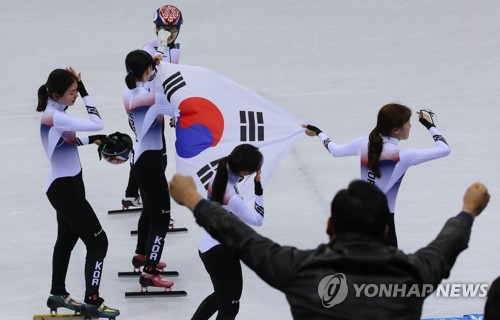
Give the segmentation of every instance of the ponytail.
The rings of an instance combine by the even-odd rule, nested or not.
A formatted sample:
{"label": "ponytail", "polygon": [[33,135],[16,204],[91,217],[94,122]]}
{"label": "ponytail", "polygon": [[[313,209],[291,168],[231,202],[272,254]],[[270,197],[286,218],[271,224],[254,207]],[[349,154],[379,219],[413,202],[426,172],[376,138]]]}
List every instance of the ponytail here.
{"label": "ponytail", "polygon": [[368,161],[367,168],[372,171],[374,175],[378,178],[381,176],[379,164],[380,156],[382,152],[383,146],[383,140],[377,127],[375,127],[371,132],[369,136],[368,151]]}
{"label": "ponytail", "polygon": [[228,178],[227,161],[228,157],[224,157],[219,161],[216,173],[212,185],[212,191],[210,195],[210,200],[223,204],[224,195],[227,186]]}
{"label": "ponytail", "polygon": [[155,68],[156,64],[153,59],[149,53],[143,50],[135,50],[128,53],[125,59],[125,65],[127,72],[127,74],[125,78],[125,82],[128,88],[132,89],[136,88],[136,81],[142,78],[144,74],[148,69],[150,67]]}
{"label": "ponytail", "polygon": [[46,84],[43,84],[38,90],[37,94],[38,98],[38,103],[36,109],[37,112],[41,112],[45,111],[48,101],[48,97],[47,88]]}
{"label": "ponytail", "polygon": [[390,136],[393,129],[402,127],[404,123],[408,122],[411,116],[411,109],[403,105],[395,103],[391,103],[382,107],[379,111],[377,117],[377,125],[372,131],[369,136],[368,153],[368,163],[367,168],[372,171],[374,175],[378,178],[381,176],[379,164],[380,158],[383,148],[383,141],[382,136]]}
{"label": "ponytail", "polygon": [[130,72],[126,75],[125,80],[125,82],[127,86],[129,89],[133,89],[136,88],[136,82],[135,77],[134,77],[132,72]]}

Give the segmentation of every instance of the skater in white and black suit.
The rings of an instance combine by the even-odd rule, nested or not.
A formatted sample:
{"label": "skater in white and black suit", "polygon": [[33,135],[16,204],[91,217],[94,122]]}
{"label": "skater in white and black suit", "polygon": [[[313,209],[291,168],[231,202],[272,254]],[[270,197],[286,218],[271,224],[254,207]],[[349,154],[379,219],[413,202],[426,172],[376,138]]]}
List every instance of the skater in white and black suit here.
{"label": "skater in white and black suit", "polygon": [[164,115],[174,116],[175,108],[168,102],[162,90],[157,92],[145,86],[155,67],[156,63],[146,51],[136,50],[129,53],[126,57],[125,62],[127,73],[125,80],[127,87],[123,95],[125,109],[128,115],[130,126],[136,137],[132,162],[132,172],[138,183],[143,200],[143,208],[140,219],[147,219],[149,228],[139,228],[135,259],[139,263],[142,258],[143,272],[140,278],[140,283],[144,286],[171,287],[174,283],[170,280],[162,277],[158,270],[164,244],[165,236],[169,227],[171,206],[168,185],[165,175],[165,162],[162,149],[164,145],[163,138],[163,127]]}
{"label": "skater in white and black suit", "polygon": [[408,139],[411,126],[410,121],[412,111],[407,107],[400,104],[392,103],[384,106],[378,111],[377,124],[368,137],[361,137],[349,143],[343,144],[337,144],[332,141],[317,127],[310,125],[302,125],[306,129],[306,134],[310,136],[317,136],[329,152],[335,157],[360,156],[361,172],[361,179],[377,185],[387,196],[391,215],[388,222],[389,234],[386,240],[386,244],[396,247],[398,245],[394,220],[395,204],[400,185],[407,170],[410,166],[417,165],[424,162],[448,156],[452,151],[445,140],[434,124],[429,112],[425,111],[417,112],[421,124],[427,128],[435,143],[434,147],[426,149],[400,149],[398,145],[399,141]]}
{"label": "skater in white and black suit", "polygon": [[[152,57],[160,56],[162,61],[177,64],[179,63],[180,53],[180,44],[177,40],[183,20],[181,11],[177,7],[170,5],[164,5],[156,10],[153,21],[155,26],[156,37],[143,46],[143,50],[147,51]],[[131,171],[125,193],[125,198],[122,199],[122,204],[124,207],[135,206],[140,206],[141,204],[138,184],[133,175]],[[165,140],[163,137],[163,154],[166,163],[166,147]],[[139,228],[143,227],[148,228],[147,224],[140,221]],[[153,69],[153,73],[149,80],[152,81],[157,71]],[[175,122],[173,117],[170,124],[174,126]]]}
{"label": "skater in white and black suit", "polygon": [[[51,166],[46,182],[46,194],[56,212],[58,226],[57,239],[54,247],[51,295],[47,302],[48,308],[55,309],[62,307],[77,311],[81,311],[87,315],[110,318],[118,316],[120,312],[104,305],[104,301],[99,295],[103,263],[108,247],[108,239],[95,213],[85,197],[85,190],[82,178],[82,169],[77,148],[79,146],[94,143],[98,144],[107,136],[97,135],[82,137],[76,137],[76,131],[98,131],[103,129],[103,123],[95,106],[82,83],[80,75],[71,68],[57,69],[51,72],[46,83],[39,88],[37,111],[42,112],[40,132],[44,150]],[[85,278],[86,288],[84,304],[72,298],[66,290],[65,280],[71,253],[78,239],[84,242],[87,252],[85,266]],[[85,119],[74,117],[66,113],[66,109],[74,104],[79,94],[83,97],[89,118]]]}
{"label": "skater in white and black suit", "polygon": [[[236,147],[229,156],[223,158],[219,161],[216,174],[209,185],[208,198],[212,201],[222,204],[224,208],[246,223],[256,226],[262,226],[264,217],[263,189],[260,180],[263,161],[263,155],[255,146],[248,144],[243,144]],[[214,313],[219,312],[216,319],[223,320],[234,319],[239,311],[239,301],[241,296],[243,283],[240,261],[236,258],[220,243],[205,232],[199,243],[199,254],[211,279],[215,291],[203,300],[193,316],[193,320],[209,319]],[[247,207],[239,193],[237,184],[246,176],[256,173],[254,180],[255,202],[253,208]]]}

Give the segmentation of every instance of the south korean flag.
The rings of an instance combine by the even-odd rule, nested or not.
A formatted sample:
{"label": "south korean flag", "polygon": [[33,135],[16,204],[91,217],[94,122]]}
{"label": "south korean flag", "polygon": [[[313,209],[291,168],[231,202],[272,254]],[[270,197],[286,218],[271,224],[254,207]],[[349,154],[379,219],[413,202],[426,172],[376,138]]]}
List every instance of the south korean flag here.
{"label": "south korean flag", "polygon": [[[208,69],[202,67],[165,63],[160,63],[157,67],[157,73],[154,82],[156,90],[162,90],[170,102],[179,109],[176,121],[176,164],[178,173],[191,175],[196,182],[198,190],[202,195],[206,195],[207,187],[216,170],[219,159],[228,155],[238,144],[247,143],[257,146],[264,156],[264,164],[262,170],[262,185],[266,185],[274,171],[304,131],[301,126],[303,122],[268,100],[224,76]],[[253,177],[244,182],[240,190],[247,201],[247,195],[253,195]]]}

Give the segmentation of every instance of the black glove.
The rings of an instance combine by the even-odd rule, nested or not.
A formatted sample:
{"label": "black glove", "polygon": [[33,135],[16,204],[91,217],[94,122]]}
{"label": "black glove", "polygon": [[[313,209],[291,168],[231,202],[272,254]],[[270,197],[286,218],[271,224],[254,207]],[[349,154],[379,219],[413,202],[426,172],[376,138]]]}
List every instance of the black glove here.
{"label": "black glove", "polygon": [[260,181],[254,181],[254,183],[255,195],[262,196],[263,194],[263,190],[262,185]]}
{"label": "black glove", "polygon": [[419,117],[419,122],[428,129],[432,128],[430,127],[435,127],[435,125],[434,124],[430,122],[426,119],[422,117],[420,119]]}
{"label": "black glove", "polygon": [[307,125],[307,129],[315,132],[317,134],[315,135],[319,135],[322,132],[318,127],[311,125]]}
{"label": "black glove", "polygon": [[82,98],[89,95],[85,88],[85,87],[82,81],[80,81],[82,80],[78,81],[77,86],[77,90],[80,94]]}
{"label": "black glove", "polygon": [[93,135],[89,136],[89,144],[94,143],[95,143],[96,140],[100,140],[102,144],[103,141],[104,143],[104,141],[107,137],[107,135],[102,134],[100,135]]}

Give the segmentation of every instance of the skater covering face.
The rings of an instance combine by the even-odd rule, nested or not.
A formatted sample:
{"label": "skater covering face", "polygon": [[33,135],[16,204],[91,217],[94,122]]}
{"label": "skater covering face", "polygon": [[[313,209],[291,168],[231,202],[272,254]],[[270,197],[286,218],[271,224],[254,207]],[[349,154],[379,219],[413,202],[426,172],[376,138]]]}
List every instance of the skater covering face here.
{"label": "skater covering face", "polygon": [[[261,169],[263,162],[263,156],[256,146],[249,144],[242,144],[235,147],[229,155],[219,160],[216,173],[208,188],[208,197],[211,201],[220,203],[233,215],[245,223],[255,226],[263,225],[264,218],[264,204],[263,191],[261,183]],[[198,247],[200,257],[210,277],[215,291],[201,302],[191,320],[205,320],[210,318],[214,313],[218,312],[217,319],[234,319],[238,313],[243,284],[242,274],[240,262],[222,245],[208,233],[204,233]],[[254,182],[255,201],[253,206],[248,206],[238,191],[238,185],[242,177],[255,173]]]}
{"label": "skater covering face", "polygon": [[225,191],[227,186],[228,176],[228,169],[240,178],[246,176],[250,175],[256,172],[260,182],[260,169],[263,163],[263,156],[255,146],[248,144],[241,144],[234,149],[229,156],[221,159],[219,163],[216,175],[214,179],[210,196],[211,200],[216,201],[222,204]]}
{"label": "skater covering face", "polygon": [[170,49],[174,49],[175,45],[175,41],[179,34],[180,28],[183,22],[182,14],[180,10],[176,7],[172,5],[166,5],[156,10],[153,20],[156,28],[157,42],[156,51],[163,55],[165,53]]}
{"label": "skater covering face", "polygon": [[168,33],[167,42],[168,45],[171,45],[176,39],[179,33],[180,29],[180,27],[178,26],[156,26],[156,34],[158,35],[160,31],[162,31]]}

